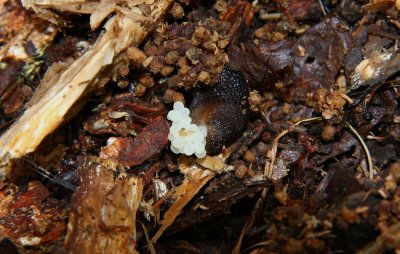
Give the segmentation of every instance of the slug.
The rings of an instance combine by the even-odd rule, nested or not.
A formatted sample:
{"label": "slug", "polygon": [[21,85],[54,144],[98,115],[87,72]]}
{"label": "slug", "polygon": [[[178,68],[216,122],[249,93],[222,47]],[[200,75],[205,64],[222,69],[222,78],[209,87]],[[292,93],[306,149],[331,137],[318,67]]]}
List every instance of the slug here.
{"label": "slug", "polygon": [[247,100],[249,93],[249,89],[241,73],[234,71],[227,65],[225,65],[219,77],[219,82],[213,86],[201,86],[195,90],[192,102],[189,108],[191,113],[190,114],[193,123],[199,126],[204,126],[207,128],[206,145],[206,151],[208,155],[214,155],[220,153],[223,147],[227,147],[236,141],[243,133],[247,127],[249,120],[249,110]]}

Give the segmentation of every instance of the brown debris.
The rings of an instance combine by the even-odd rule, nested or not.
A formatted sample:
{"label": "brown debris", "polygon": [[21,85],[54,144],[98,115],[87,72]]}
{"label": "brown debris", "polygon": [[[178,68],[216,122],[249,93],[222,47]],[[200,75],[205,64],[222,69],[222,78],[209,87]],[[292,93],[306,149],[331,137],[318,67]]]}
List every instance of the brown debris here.
{"label": "brown debris", "polygon": [[246,166],[242,164],[235,167],[235,176],[239,179],[243,179],[246,175],[248,170]]}
{"label": "brown debris", "polygon": [[322,139],[326,141],[332,140],[336,132],[336,128],[334,126],[330,125],[326,125],[323,130],[323,131],[321,135]]}
{"label": "brown debris", "polygon": [[172,89],[167,89],[165,92],[164,96],[163,98],[166,103],[170,103],[180,101],[184,103],[185,101],[183,94],[176,91]]}
{"label": "brown debris", "polygon": [[[148,41],[144,47],[144,51],[149,58],[152,58],[148,69],[154,74],[160,74],[165,77],[172,73],[174,68],[178,72],[167,79],[170,87],[181,87],[190,88],[194,86],[198,83],[213,84],[217,83],[219,74],[228,58],[225,52],[227,46],[232,40],[236,40],[235,32],[240,34],[242,22],[249,26],[252,19],[252,12],[251,5],[246,1],[231,1],[232,6],[229,7],[229,11],[220,17],[206,17],[203,22],[198,22],[191,19],[183,25],[174,24],[170,25],[162,24],[155,35],[153,41]],[[243,13],[243,16],[236,14]],[[234,29],[230,29],[232,25]]]}
{"label": "brown debris", "polygon": [[290,1],[290,2],[285,10],[286,15],[288,16],[290,20],[295,21],[301,20],[314,19],[321,18],[324,11],[320,9],[322,8],[318,0],[296,0],[294,1]]}
{"label": "brown debris", "polygon": [[16,88],[12,94],[3,102],[2,107],[4,114],[9,115],[16,112],[17,111],[23,107],[26,98],[24,98],[22,91],[22,90],[19,86],[18,88]]}
{"label": "brown debris", "polygon": [[140,67],[146,58],[146,55],[139,49],[135,47],[131,47],[127,49],[127,55],[130,60],[134,63],[136,67]]}
{"label": "brown debris", "polygon": [[345,95],[344,89],[341,89],[333,91],[334,90],[328,91],[323,88],[316,90],[316,95],[318,105],[317,108],[322,114],[323,117],[328,120],[333,118],[335,117],[340,119],[341,115],[343,115],[343,110],[345,103],[346,105],[346,100],[343,98]]}
{"label": "brown debris", "polygon": [[183,7],[178,3],[174,3],[170,11],[172,16],[174,17],[172,18],[178,19],[182,18],[184,15],[185,14],[184,11]]}
{"label": "brown debris", "polygon": [[[0,142],[2,148],[0,154],[2,169],[2,181],[8,177],[9,170],[3,168],[9,166],[7,165],[10,158],[19,158],[30,152],[34,151],[41,141],[51,132],[63,122],[64,118],[72,105],[84,94],[94,89],[101,79],[99,77],[100,73],[104,71],[104,67],[110,65],[113,61],[115,56],[132,44],[137,45],[142,41],[149,31],[146,28],[146,22],[142,20],[138,21],[122,14],[120,14],[110,19],[105,24],[106,31],[97,41],[94,47],[83,55],[72,64],[54,82],[51,89],[35,104],[25,111],[23,116],[1,137]],[[152,14],[151,22],[157,22],[163,15],[170,5],[170,1],[164,0],[160,0],[153,4],[156,9]],[[46,121],[46,125],[41,123]]]}
{"label": "brown debris", "polygon": [[110,138],[106,147],[102,148],[100,155],[103,158],[110,158],[115,160],[125,166],[133,166],[142,164],[145,161],[159,154],[162,149],[169,143],[168,137],[169,129],[169,125],[165,118],[158,116],[143,129],[135,138]]}
{"label": "brown debris", "polygon": [[396,1],[396,6],[398,1],[392,0],[374,0],[369,3],[365,4],[363,7],[363,9],[370,11],[383,11],[388,9],[394,5]]}
{"label": "brown debris", "polygon": [[61,202],[50,197],[50,191],[38,181],[33,181],[28,184],[27,190],[23,192],[14,187],[8,187],[0,192],[0,233],[5,236],[13,240],[13,242],[19,246],[39,246],[52,243],[61,239],[65,233],[66,227],[66,223],[62,216],[66,213]]}
{"label": "brown debris", "polygon": [[121,94],[113,98],[109,105],[99,110],[97,114],[89,118],[84,124],[84,129],[92,134],[110,134],[127,137],[125,136],[135,135],[141,131],[143,127],[151,122],[155,118],[159,116],[165,117],[166,113],[166,109],[163,103],[155,99],[152,103],[148,103],[141,100],[128,93],[125,94]]}
{"label": "brown debris", "polygon": [[84,175],[81,184],[73,196],[67,235],[65,239],[65,249],[67,253],[109,253],[110,250],[120,253],[137,253],[136,248],[136,213],[142,198],[142,180],[134,177],[130,177],[121,179],[115,177],[112,171],[98,164],[92,164],[87,170]]}
{"label": "brown debris", "polygon": [[172,197],[175,201],[173,204],[164,215],[164,217],[160,224],[161,226],[151,240],[152,243],[155,243],[169,226],[173,223],[176,218],[189,201],[193,198],[195,194],[199,192],[202,187],[211,179],[215,176],[215,172],[208,170],[204,170],[194,165],[190,165],[190,161],[188,162],[181,162],[180,167],[180,171],[186,175],[185,179],[181,185],[176,188]]}
{"label": "brown debris", "polygon": [[58,32],[55,26],[37,17],[22,7],[20,1],[9,0],[0,2],[0,42],[1,46],[0,53],[0,103],[1,113],[5,115],[10,119],[16,118],[24,109],[24,105],[31,97],[33,93],[26,93],[26,89],[30,89],[31,92],[36,86],[36,80],[42,69],[46,67],[42,58],[47,47],[52,44],[54,39]]}

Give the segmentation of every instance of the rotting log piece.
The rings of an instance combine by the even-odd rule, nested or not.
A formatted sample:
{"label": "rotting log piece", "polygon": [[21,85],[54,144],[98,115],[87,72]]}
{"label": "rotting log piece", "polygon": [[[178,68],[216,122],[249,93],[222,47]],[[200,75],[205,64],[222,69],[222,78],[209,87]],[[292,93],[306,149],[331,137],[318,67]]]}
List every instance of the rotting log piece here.
{"label": "rotting log piece", "polygon": [[134,177],[130,177],[121,179],[115,178],[113,172],[109,169],[97,164],[92,164],[87,170],[81,184],[75,193],[72,200],[72,204],[67,234],[64,247],[67,253],[110,253],[110,249],[114,253],[136,253],[136,213],[142,198],[142,190],[143,188],[142,179]]}

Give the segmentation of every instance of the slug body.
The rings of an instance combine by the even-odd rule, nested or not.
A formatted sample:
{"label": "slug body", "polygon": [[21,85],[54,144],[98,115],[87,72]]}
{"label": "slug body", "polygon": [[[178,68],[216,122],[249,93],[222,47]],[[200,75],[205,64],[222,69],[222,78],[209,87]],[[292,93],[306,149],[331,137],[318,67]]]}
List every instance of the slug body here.
{"label": "slug body", "polygon": [[247,100],[249,93],[248,87],[242,75],[225,65],[223,70],[220,75],[219,79],[219,83],[211,87],[201,87],[196,90],[190,107],[192,121],[199,126],[204,126],[207,128],[206,149],[208,155],[214,155],[220,153],[224,146],[228,146],[235,142],[244,132],[248,124],[248,118],[249,112]]}

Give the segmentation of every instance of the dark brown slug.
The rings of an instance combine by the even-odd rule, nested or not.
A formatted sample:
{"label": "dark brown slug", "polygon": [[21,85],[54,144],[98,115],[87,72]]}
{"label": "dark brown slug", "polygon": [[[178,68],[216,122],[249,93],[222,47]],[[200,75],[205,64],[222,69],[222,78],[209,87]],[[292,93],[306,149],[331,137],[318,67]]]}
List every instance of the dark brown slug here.
{"label": "dark brown slug", "polygon": [[225,65],[219,77],[219,83],[214,86],[200,86],[195,92],[190,108],[192,122],[198,125],[203,125],[207,127],[206,150],[208,155],[214,155],[220,153],[223,147],[227,147],[236,141],[244,132],[248,124],[249,110],[247,100],[249,93],[249,89],[242,75],[238,72],[232,70],[229,66]]}

